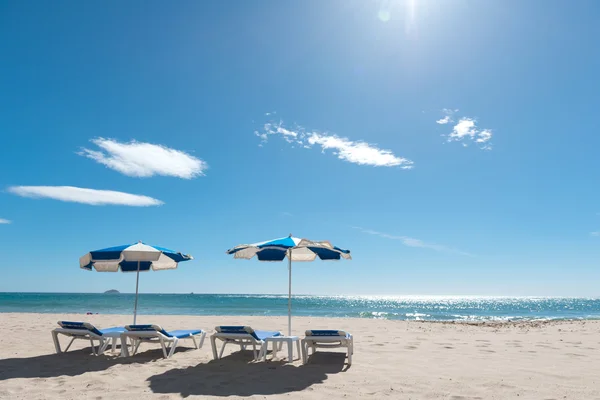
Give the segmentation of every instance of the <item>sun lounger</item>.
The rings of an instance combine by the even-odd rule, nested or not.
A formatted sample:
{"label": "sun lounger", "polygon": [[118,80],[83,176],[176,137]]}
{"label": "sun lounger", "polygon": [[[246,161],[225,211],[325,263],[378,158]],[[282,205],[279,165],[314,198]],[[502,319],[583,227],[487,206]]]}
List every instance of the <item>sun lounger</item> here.
{"label": "sun lounger", "polygon": [[[127,325],[124,332],[120,335],[122,343],[127,343],[127,338],[132,341],[133,355],[135,355],[139,347],[142,342],[159,342],[162,348],[164,357],[169,358],[173,355],[180,340],[188,339],[192,340],[196,349],[198,349],[202,347],[206,334],[206,332],[200,329],[192,330],[181,330],[167,331],[158,325]],[[200,343],[196,343],[196,338],[200,338]],[[127,347],[124,356],[128,356]]]}
{"label": "sun lounger", "polygon": [[[245,350],[245,347],[250,345],[253,347],[254,359],[258,360],[261,355],[266,351],[266,339],[270,337],[281,336],[283,333],[276,331],[265,331],[255,330],[248,326],[217,326],[215,329],[216,332],[211,336],[211,342],[214,360],[221,358],[225,347],[228,344],[235,344],[240,346],[241,350]],[[224,342],[219,353],[217,355],[216,338]],[[257,347],[258,345],[261,351],[257,352]]]}
{"label": "sun lounger", "polygon": [[[84,322],[59,321],[58,324],[60,327],[53,330],[52,335],[57,355],[62,353],[60,343],[58,339],[59,334],[72,338],[64,351],[67,352],[75,339],[82,339],[89,340],[91,344],[93,355],[102,355],[111,342],[113,351],[116,351],[116,341],[120,338],[120,334],[125,331],[125,327],[116,327],[100,330],[90,323]],[[96,350],[94,343],[95,339],[99,342]]]}
{"label": "sun lounger", "polygon": [[305,333],[305,337],[302,341],[303,362],[306,363],[309,355],[308,352],[309,348],[312,349],[312,354],[315,354],[317,348],[347,348],[348,365],[352,365],[353,343],[353,336],[347,332],[335,330],[307,330]]}

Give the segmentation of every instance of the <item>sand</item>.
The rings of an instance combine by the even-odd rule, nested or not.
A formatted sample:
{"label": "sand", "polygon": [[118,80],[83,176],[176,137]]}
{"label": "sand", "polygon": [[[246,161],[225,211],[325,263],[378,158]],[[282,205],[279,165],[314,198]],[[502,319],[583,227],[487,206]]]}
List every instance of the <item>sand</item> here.
{"label": "sand", "polygon": [[[122,325],[131,322],[131,316],[105,315],[63,315],[14,313],[0,315],[0,399],[135,399],[209,398],[306,399],[319,400],[344,398],[443,399],[600,399],[600,321],[585,321],[483,325],[355,319],[294,318],[294,332],[299,333],[310,327],[348,330],[355,336],[354,364],[348,368],[341,353],[317,353],[306,366],[298,360],[290,364],[285,363],[285,351],[277,354],[283,359],[257,363],[251,362],[251,352],[240,352],[233,346],[226,350],[223,359],[213,362],[209,339],[200,350],[180,348],[171,359],[164,360],[158,346],[143,345],[136,356],[123,359],[111,354],[97,357],[91,355],[88,342],[76,341],[69,353],[56,356],[50,333],[58,320],[86,320],[100,327]],[[286,317],[141,316],[137,322],[161,324],[168,329],[200,327],[211,332],[216,324],[244,324],[263,329],[286,330]]]}

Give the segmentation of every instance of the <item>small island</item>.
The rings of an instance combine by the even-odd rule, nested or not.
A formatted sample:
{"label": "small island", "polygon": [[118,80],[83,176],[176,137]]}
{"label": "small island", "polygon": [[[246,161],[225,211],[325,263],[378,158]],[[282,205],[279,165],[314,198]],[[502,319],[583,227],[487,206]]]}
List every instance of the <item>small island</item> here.
{"label": "small island", "polygon": [[113,289],[109,290],[108,290],[103,293],[105,294],[117,294],[121,293],[117,290]]}

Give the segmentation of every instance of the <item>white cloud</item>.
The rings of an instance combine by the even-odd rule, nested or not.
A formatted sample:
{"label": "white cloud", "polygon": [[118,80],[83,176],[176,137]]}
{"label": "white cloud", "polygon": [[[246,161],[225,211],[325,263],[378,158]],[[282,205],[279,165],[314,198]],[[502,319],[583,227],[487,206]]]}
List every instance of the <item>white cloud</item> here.
{"label": "white cloud", "polygon": [[478,136],[476,140],[477,143],[484,143],[488,141],[492,138],[492,131],[489,129],[484,129],[484,130],[478,133]]}
{"label": "white cloud", "polygon": [[289,143],[293,143],[299,135],[299,132],[287,129],[283,127],[283,122],[281,121],[276,124],[271,122],[264,124],[264,133],[257,135],[264,141],[268,140],[268,135],[274,135],[279,134]]}
{"label": "white cloud", "polygon": [[120,205],[144,207],[145,206],[155,206],[165,204],[161,201],[147,196],[131,194],[122,192],[105,190],[100,190],[67,186],[13,186],[8,188],[9,192],[22,197],[37,198],[48,198],[68,202],[73,202],[94,205]]}
{"label": "white cloud", "polygon": [[400,241],[403,245],[410,247],[422,248],[434,250],[440,252],[444,252],[462,255],[472,257],[473,255],[469,253],[449,247],[437,244],[427,243],[419,239],[403,236],[393,235],[359,227],[353,227],[364,233],[377,236],[388,239]]}
{"label": "white cloud", "polygon": [[409,169],[413,168],[413,162],[405,158],[399,157],[393,154],[392,151],[378,148],[374,145],[361,141],[355,141],[335,135],[319,133],[315,131],[311,132],[307,132],[304,128],[299,126],[293,129],[284,127],[282,120],[278,123],[274,123],[270,122],[265,124],[263,132],[255,132],[265,143],[270,135],[278,135],[289,143],[296,144],[303,148],[308,149],[315,145],[320,146],[323,152],[326,150],[334,150],[333,154],[342,160],[361,165],[380,166],[391,167],[398,166],[403,169]]}
{"label": "white cloud", "polygon": [[84,148],[78,153],[125,175],[135,177],[151,177],[155,175],[170,176],[186,179],[191,179],[203,175],[208,166],[206,162],[187,153],[160,145],[134,141],[127,143],[122,143],[112,139],[98,138],[90,140],[102,150],[97,151]]}
{"label": "white cloud", "polygon": [[10,224],[13,222],[11,221],[6,219],[0,218],[0,224]]}
{"label": "white cloud", "polygon": [[395,156],[391,151],[378,148],[365,142],[355,142],[333,135],[323,135],[316,133],[312,133],[308,138],[309,145],[319,144],[324,151],[328,149],[336,150],[339,159],[354,163],[361,165],[382,166],[388,167],[399,166],[404,169],[412,169],[413,162],[407,159]]}
{"label": "white cloud", "polygon": [[453,131],[449,134],[449,139],[456,140],[461,140],[466,137],[470,137],[472,138],[477,134],[476,123],[475,119],[467,118],[461,118],[457,124],[453,127]]}
{"label": "white cloud", "polygon": [[596,232],[591,232],[590,235],[593,236],[597,237],[600,236],[600,231],[594,231]]}
{"label": "white cloud", "polygon": [[[449,142],[458,141],[462,143],[463,147],[467,147],[469,141],[477,144],[482,150],[491,150],[492,146],[490,142],[494,132],[490,129],[479,129],[477,125],[477,120],[470,117],[461,117],[453,127],[452,132],[446,135]],[[459,110],[442,109],[442,111],[447,115],[443,118],[435,122],[439,124],[446,124],[450,122],[454,122],[450,116]]]}
{"label": "white cloud", "polygon": [[455,113],[459,111],[458,109],[451,109],[445,108],[441,111],[446,115],[444,117],[438,120],[436,120],[436,123],[443,125],[452,122],[454,122],[454,119],[452,118]]}

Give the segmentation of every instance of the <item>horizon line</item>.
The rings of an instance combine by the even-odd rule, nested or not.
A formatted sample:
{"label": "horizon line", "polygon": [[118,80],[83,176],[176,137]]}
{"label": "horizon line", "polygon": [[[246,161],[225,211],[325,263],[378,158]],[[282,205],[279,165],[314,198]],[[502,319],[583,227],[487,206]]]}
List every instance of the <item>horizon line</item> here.
{"label": "horizon line", "polygon": [[[424,298],[428,297],[433,298],[560,298],[583,299],[600,299],[600,295],[587,296],[579,295],[504,295],[448,294],[311,294],[295,293],[291,297],[300,296],[329,297],[350,297],[411,298]],[[288,293],[227,293],[223,292],[219,293],[199,292],[145,292],[138,295],[235,295],[258,296],[280,296],[287,297]],[[94,292],[72,292],[50,291],[0,291],[0,294],[95,294],[128,294],[135,295],[135,292],[124,292],[118,291],[118,293]],[[112,291],[117,289],[108,289]]]}

